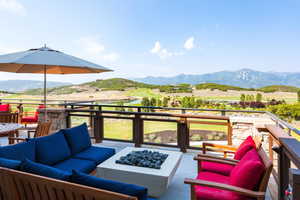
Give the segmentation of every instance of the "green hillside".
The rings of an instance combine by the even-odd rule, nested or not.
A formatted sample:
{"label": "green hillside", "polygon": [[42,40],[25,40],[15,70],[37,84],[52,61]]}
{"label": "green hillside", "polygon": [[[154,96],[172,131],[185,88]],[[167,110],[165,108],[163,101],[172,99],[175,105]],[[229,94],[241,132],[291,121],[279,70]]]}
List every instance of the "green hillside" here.
{"label": "green hillside", "polygon": [[274,92],[278,91],[283,92],[296,92],[300,90],[300,88],[292,86],[280,85],[269,85],[271,86],[262,87],[258,89],[259,91],[266,92]]}
{"label": "green hillside", "polygon": [[[189,93],[193,92],[192,88],[193,86],[188,84],[166,85],[154,85],[142,83],[122,78],[110,78],[112,79],[98,80],[94,81],[85,83],[78,85],[72,85],[56,87],[51,88],[47,89],[48,94],[57,95],[77,93],[88,91],[95,91],[118,90],[123,91],[130,88],[137,89],[149,89],[147,90],[155,89],[159,89],[160,92],[171,93]],[[250,88],[245,88],[233,86],[214,83],[203,83],[195,85],[195,88],[199,90],[204,89],[216,90],[225,91],[231,90],[242,91],[249,91],[272,92],[280,91],[285,92],[296,92],[300,90],[300,88],[295,87],[291,86],[281,85],[273,85],[260,88],[256,89]],[[40,89],[33,89],[27,90],[22,94],[29,95],[40,95],[43,93],[43,89],[39,88]]]}
{"label": "green hillside", "polygon": [[244,91],[255,90],[253,89],[245,88],[233,86],[227,85],[218,84],[214,83],[201,83],[203,84],[199,84],[195,85],[196,89],[200,90],[203,89],[208,89],[215,90],[215,89],[223,91],[232,90]]}
{"label": "green hillside", "polygon": [[[46,93],[56,95],[68,94],[80,92],[82,92],[85,90],[81,90],[76,88],[72,88],[72,86],[60,86],[62,87],[58,87],[48,88]],[[37,88],[39,89],[33,89],[27,90],[22,94],[31,95],[42,95],[43,93],[43,89],[41,88]]]}
{"label": "green hillside", "polygon": [[113,78],[111,79],[101,80],[97,80],[95,81],[82,84],[83,86],[87,86],[94,87],[104,90],[124,90],[128,88],[157,88],[157,86],[148,84],[146,84],[130,80],[121,78]]}

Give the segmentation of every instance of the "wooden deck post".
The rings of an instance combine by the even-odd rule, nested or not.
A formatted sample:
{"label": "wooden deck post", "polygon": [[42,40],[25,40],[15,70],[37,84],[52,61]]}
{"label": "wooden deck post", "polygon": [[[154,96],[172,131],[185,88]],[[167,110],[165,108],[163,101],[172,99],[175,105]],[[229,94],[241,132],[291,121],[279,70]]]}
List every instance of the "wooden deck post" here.
{"label": "wooden deck post", "polygon": [[284,199],[285,195],[285,190],[287,189],[289,182],[289,176],[290,161],[286,154],[285,155],[284,150],[282,146],[280,146],[277,151],[278,155],[278,178],[279,182],[278,187],[278,199]]}
{"label": "wooden deck post", "polygon": [[134,119],[133,120],[133,138],[135,145],[135,147],[141,147],[142,142],[143,144],[144,138],[143,140],[144,136],[144,127],[143,120],[142,120],[140,115],[135,115]]}
{"label": "wooden deck post", "polygon": [[232,125],[230,121],[231,120],[227,120],[228,125],[227,126],[227,137],[228,145],[232,145],[232,135],[233,137],[232,132]]}
{"label": "wooden deck post", "polygon": [[180,119],[177,123],[177,142],[179,147],[181,151],[182,152],[186,152],[187,147],[189,142],[189,135],[187,119],[185,118],[180,118]]}
{"label": "wooden deck post", "polygon": [[292,189],[293,200],[297,200],[300,199],[300,170],[298,169],[292,169],[288,170],[290,171],[289,177],[290,175],[290,181]]}
{"label": "wooden deck post", "polygon": [[103,141],[104,135],[104,121],[102,116],[101,115],[101,110],[99,110],[95,112],[95,116],[93,118],[93,130],[96,144],[97,143],[101,143]]}

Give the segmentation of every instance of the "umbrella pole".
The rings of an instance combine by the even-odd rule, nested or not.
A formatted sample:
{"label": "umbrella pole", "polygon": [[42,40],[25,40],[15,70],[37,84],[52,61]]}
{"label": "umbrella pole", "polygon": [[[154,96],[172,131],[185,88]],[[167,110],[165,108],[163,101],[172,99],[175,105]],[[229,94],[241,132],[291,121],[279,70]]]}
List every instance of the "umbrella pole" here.
{"label": "umbrella pole", "polygon": [[46,65],[44,65],[44,108],[45,106],[44,110],[45,108],[44,117],[44,122],[48,121],[47,120],[47,113],[46,104],[47,94],[46,87],[47,75],[46,77],[47,73]]}

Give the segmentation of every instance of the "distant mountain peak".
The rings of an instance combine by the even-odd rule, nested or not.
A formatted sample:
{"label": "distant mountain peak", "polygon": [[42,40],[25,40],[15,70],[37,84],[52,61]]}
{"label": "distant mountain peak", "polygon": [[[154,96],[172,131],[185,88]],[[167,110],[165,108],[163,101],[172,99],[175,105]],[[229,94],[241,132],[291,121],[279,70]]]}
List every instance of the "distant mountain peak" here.
{"label": "distant mountain peak", "polygon": [[158,84],[162,85],[169,84],[175,84],[186,83],[190,84],[209,83],[214,83],[230,85],[239,87],[250,88],[257,88],[266,86],[271,85],[288,85],[293,86],[300,87],[300,73],[294,73],[282,72],[278,73],[272,72],[264,72],[253,70],[249,68],[244,68],[234,71],[222,71],[211,73],[195,75],[195,74],[191,75],[187,74],[180,74],[176,76],[170,77],[152,77],[138,78],[132,79],[137,81],[149,84]]}

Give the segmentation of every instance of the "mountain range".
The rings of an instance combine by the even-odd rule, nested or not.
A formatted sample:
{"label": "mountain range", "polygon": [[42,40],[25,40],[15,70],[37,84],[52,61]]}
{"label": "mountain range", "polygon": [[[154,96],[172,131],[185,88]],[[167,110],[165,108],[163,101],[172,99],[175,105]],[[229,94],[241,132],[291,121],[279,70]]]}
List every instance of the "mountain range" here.
{"label": "mountain range", "polygon": [[132,80],[138,81],[143,83],[152,84],[164,85],[169,84],[176,84],[185,83],[189,84],[212,83],[223,84],[228,85],[246,88],[257,88],[266,86],[271,85],[286,85],[300,87],[300,73],[282,72],[265,72],[257,71],[245,68],[240,70],[234,71],[223,71],[212,73],[203,74],[195,75],[181,74],[176,76],[170,77],[166,77],[160,76],[158,77],[150,76],[142,78],[133,78]]}
{"label": "mountain range", "polygon": [[[3,80],[1,81],[0,82],[0,89],[1,91],[18,92],[24,91],[30,89],[39,88],[43,88],[44,81],[28,80]],[[49,81],[48,80],[47,85],[48,88],[62,86],[66,85],[70,85],[72,83],[61,82],[57,82]]]}

